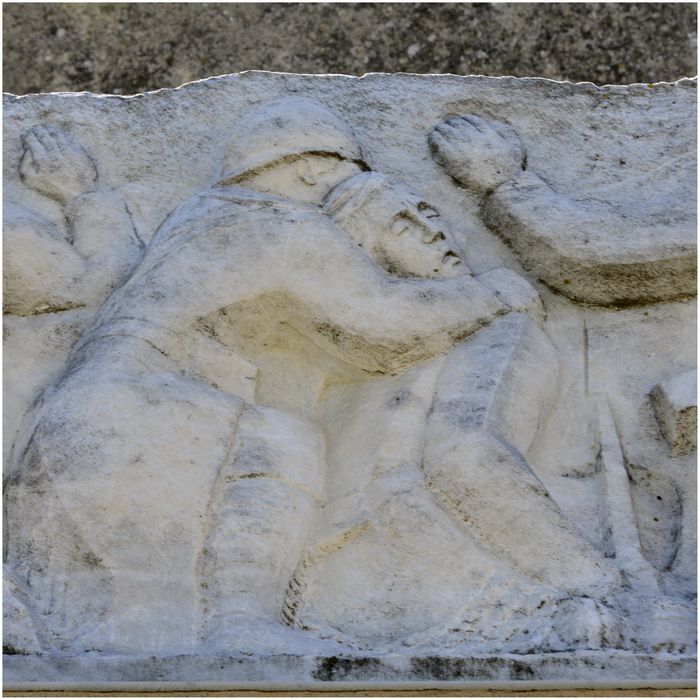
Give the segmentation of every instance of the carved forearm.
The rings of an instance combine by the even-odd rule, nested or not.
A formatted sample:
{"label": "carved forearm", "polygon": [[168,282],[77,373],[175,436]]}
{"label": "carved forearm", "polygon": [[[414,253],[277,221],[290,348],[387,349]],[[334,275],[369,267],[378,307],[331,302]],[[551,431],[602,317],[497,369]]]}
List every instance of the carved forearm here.
{"label": "carved forearm", "polygon": [[291,290],[305,311],[294,321],[320,345],[346,361],[369,371],[394,372],[421,360],[441,353],[507,309],[488,290],[469,275],[450,279],[432,280],[394,278],[386,274],[356,245],[333,231],[333,235],[324,236],[324,246],[315,246],[308,238],[291,242],[288,256],[289,282]]}
{"label": "carved forearm", "polygon": [[66,214],[75,249],[86,259],[86,270],[83,280],[83,293],[87,303],[94,302],[99,303],[109,291],[132,267],[140,256],[142,245],[137,235],[122,196],[113,190],[106,188],[101,188],[95,191],[86,193],[72,200],[66,207]]}

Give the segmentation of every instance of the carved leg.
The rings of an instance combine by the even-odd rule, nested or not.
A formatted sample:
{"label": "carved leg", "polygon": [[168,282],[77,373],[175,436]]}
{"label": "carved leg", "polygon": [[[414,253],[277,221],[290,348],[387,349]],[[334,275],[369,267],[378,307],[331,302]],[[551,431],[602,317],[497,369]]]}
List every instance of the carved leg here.
{"label": "carved leg", "polygon": [[172,374],[133,377],[100,369],[94,372],[79,370],[48,398],[35,426],[28,426],[27,448],[19,452],[7,485],[7,510],[13,525],[8,532],[6,565],[27,592],[27,606],[42,648],[51,652],[79,653],[92,650],[124,654],[141,653],[164,654],[191,653],[198,641],[200,614],[196,564],[202,541],[202,520],[220,464],[226,456],[242,402],[234,397]]}
{"label": "carved leg", "polygon": [[494,435],[479,430],[462,434],[450,444],[427,448],[424,466],[429,489],[435,493],[454,517],[463,521],[471,533],[492,552],[532,579],[578,595],[604,595],[618,580],[615,571],[608,561],[571,526],[523,458],[509,445]]}
{"label": "carved leg", "polygon": [[619,575],[610,562],[578,533],[561,512],[523,456],[531,444],[556,384],[557,362],[555,353],[544,333],[527,318],[518,313],[497,321],[454,351],[444,366],[436,386],[436,398],[426,426],[426,444],[423,467],[429,487],[453,516],[464,523],[471,533],[492,552],[532,579],[575,594],[602,595],[619,582]]}
{"label": "carved leg", "polygon": [[267,408],[247,407],[242,415],[231,453],[223,465],[215,483],[209,510],[208,532],[200,561],[202,603],[205,621],[203,633],[204,649],[211,651],[232,651],[249,649],[259,642],[269,651],[271,644],[283,643],[286,636],[304,636],[282,625],[281,613],[287,588],[307,540],[321,494],[325,473],[325,444],[322,434],[314,425],[304,419]]}

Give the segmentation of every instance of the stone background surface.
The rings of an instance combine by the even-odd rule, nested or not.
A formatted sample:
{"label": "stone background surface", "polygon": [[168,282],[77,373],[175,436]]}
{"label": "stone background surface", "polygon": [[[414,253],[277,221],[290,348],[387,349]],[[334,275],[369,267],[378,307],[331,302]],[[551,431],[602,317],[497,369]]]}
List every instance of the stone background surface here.
{"label": "stone background surface", "polygon": [[600,84],[669,81],[696,74],[696,5],[691,3],[531,4],[494,3],[420,4],[283,4],[275,3],[137,4],[5,3],[4,8],[4,90],[17,94],[47,91],[83,91],[126,94],[173,86],[214,75],[253,69],[306,73],[402,72],[537,76],[560,80],[591,81]]}

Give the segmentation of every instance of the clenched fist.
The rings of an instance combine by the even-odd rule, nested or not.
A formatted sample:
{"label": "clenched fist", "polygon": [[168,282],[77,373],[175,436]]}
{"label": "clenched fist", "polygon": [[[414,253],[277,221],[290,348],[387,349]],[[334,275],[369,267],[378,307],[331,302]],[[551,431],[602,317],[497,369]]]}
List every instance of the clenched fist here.
{"label": "clenched fist", "polygon": [[36,126],[23,135],[22,140],[24,151],[20,160],[19,171],[22,180],[31,188],[42,194],[65,204],[81,194],[94,189],[97,179],[97,171],[95,163],[82,146],[71,136],[59,128],[52,126]]}
{"label": "clenched fist", "polygon": [[454,117],[437,126],[429,136],[428,140],[435,159],[444,169],[450,175],[462,185],[479,191],[490,192],[523,168],[525,154],[519,138],[514,130],[506,124],[490,121],[474,115]]}

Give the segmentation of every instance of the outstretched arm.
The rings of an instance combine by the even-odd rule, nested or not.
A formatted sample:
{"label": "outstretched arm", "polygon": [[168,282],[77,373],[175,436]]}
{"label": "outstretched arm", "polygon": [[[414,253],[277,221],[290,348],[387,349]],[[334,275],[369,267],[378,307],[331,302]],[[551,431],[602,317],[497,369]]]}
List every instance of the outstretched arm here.
{"label": "outstretched arm", "polygon": [[696,294],[695,229],[682,220],[626,214],[600,197],[578,198],[561,193],[525,166],[524,150],[512,127],[470,115],[451,119],[435,128],[428,137],[435,159],[458,183],[482,196],[481,214],[487,226],[505,240],[518,256],[523,266],[557,292],[577,302],[606,306],[619,306],[677,299]]}
{"label": "outstretched arm", "polygon": [[442,353],[507,309],[493,294],[469,275],[454,278],[434,280],[396,278],[386,273],[355,243],[330,221],[309,227],[300,235],[290,236],[286,256],[286,276],[289,291],[299,304],[292,321],[296,327],[333,354],[350,363],[368,371],[394,373],[424,359]]}
{"label": "outstretched arm", "polygon": [[543,180],[526,168],[527,159],[524,148],[515,130],[507,124],[488,120],[474,115],[451,118],[435,127],[429,136],[428,140],[434,159],[457,183],[483,198],[482,210],[509,211],[524,199],[542,201],[547,200],[550,207],[553,191]]}
{"label": "outstretched arm", "polygon": [[[473,115],[454,117],[434,128],[428,139],[434,158],[451,177],[461,185],[482,198],[481,213],[486,223],[510,242],[521,256],[529,251],[521,251],[509,235],[524,219],[533,220],[528,210],[552,207],[554,193],[544,181],[526,168],[526,155],[517,133],[507,124],[492,121]],[[479,281],[494,291],[499,298],[515,310],[525,311],[540,320],[544,313],[537,292],[528,282],[512,271],[502,268],[479,275]],[[539,215],[539,221],[546,222],[548,217]]]}
{"label": "outstretched arm", "polygon": [[82,194],[71,201],[65,211],[73,241],[73,248],[85,259],[85,269],[81,290],[86,305],[100,304],[117,284],[124,279],[141,257],[143,246],[135,230],[131,216],[122,195],[110,188],[102,187],[93,191]]}

